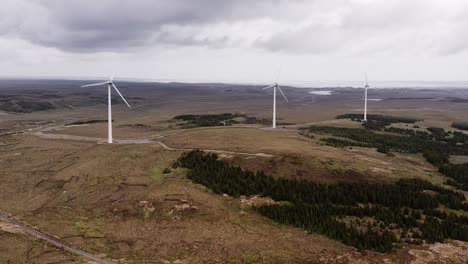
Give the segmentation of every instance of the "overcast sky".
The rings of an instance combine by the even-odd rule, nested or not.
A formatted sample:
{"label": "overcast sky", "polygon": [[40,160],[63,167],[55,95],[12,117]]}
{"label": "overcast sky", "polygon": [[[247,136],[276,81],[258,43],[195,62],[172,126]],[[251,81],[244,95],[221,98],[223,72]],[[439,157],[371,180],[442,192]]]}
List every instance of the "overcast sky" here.
{"label": "overcast sky", "polygon": [[468,0],[462,0],[261,0],[65,0],[2,0],[0,11],[0,77],[105,77],[115,72],[116,77],[188,81],[259,82],[275,81],[279,66],[282,65],[281,80],[285,82],[299,82],[333,81],[345,85],[347,80],[362,80],[365,71],[371,80],[468,81]]}

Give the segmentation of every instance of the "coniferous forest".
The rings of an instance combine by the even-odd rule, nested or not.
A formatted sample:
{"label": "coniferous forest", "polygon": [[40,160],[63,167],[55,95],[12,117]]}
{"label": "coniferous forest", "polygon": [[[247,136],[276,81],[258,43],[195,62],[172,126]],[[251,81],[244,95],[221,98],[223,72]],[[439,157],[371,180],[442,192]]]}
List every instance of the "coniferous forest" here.
{"label": "coniferous forest", "polygon": [[[382,115],[371,114],[367,114],[367,119],[371,121],[380,121],[388,123],[411,123],[411,124],[422,120],[419,119],[406,117],[398,117]],[[336,117],[338,119],[360,119],[364,116],[361,114],[344,114]]]}
{"label": "coniferous forest", "polygon": [[[407,129],[391,127],[389,121],[382,122],[379,118],[377,121],[369,120],[363,123],[364,129],[356,128],[344,128],[321,126],[313,126],[301,129],[301,134],[307,136],[314,136],[311,134],[324,134],[334,136],[321,139],[325,144],[335,147],[347,147],[351,146],[376,148],[378,152],[387,153],[392,152],[409,153],[422,153],[425,159],[433,165],[438,167],[440,172],[452,179],[446,183],[461,190],[468,191],[468,164],[453,164],[449,162],[450,155],[468,155],[468,135],[460,132],[447,132],[442,128],[430,127],[425,130]],[[382,120],[393,120],[390,118]],[[397,117],[395,120],[401,121]]]}
{"label": "coniferous forest", "polygon": [[452,122],[452,127],[455,128],[463,130],[468,130],[468,122],[454,122],[453,124]]}
{"label": "coniferous forest", "polygon": [[272,177],[261,171],[256,172],[245,170],[219,159],[216,154],[195,150],[182,155],[174,166],[188,168],[187,177],[194,182],[204,185],[219,194],[227,194],[237,197],[243,195],[259,195],[272,198],[276,203],[254,207],[257,212],[279,223],[302,228],[309,232],[319,233],[362,250],[368,249],[383,252],[390,251],[401,243],[416,243],[442,241],[449,238],[468,241],[468,217],[456,215],[455,210],[468,211],[468,205],[462,193],[434,185],[430,182],[418,179],[401,179],[394,184],[367,183],[363,182],[355,183],[341,182],[333,184],[326,184]]}
{"label": "coniferous forest", "polygon": [[[263,125],[271,124],[271,120],[263,118],[259,118],[237,113],[223,113],[221,114],[204,114],[200,115],[192,114],[187,114],[175,116],[173,119],[179,121],[183,121],[185,122],[178,125],[182,128],[210,127],[217,126],[231,126],[237,124],[265,124]],[[280,122],[278,124],[286,124]]]}
{"label": "coniferous forest", "polygon": [[200,115],[188,114],[175,116],[173,119],[176,120],[186,121],[187,123],[181,125],[181,127],[186,128],[204,127],[219,126],[230,126],[233,124],[238,123],[234,119],[239,117],[243,117],[243,115],[237,114],[225,113],[220,114],[208,114]]}

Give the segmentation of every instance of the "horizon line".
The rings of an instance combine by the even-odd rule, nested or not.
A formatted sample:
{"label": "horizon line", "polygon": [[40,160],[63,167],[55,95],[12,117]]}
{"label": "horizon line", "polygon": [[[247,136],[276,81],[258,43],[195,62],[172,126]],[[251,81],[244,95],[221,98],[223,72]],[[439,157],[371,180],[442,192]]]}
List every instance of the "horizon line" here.
{"label": "horizon line", "polygon": [[[464,87],[468,88],[468,80],[457,80],[453,81],[443,80],[374,80],[370,82],[373,87],[386,88],[397,88],[401,87],[405,88],[428,88],[432,86],[452,88],[457,87]],[[156,83],[195,83],[204,84],[202,83],[212,84],[216,83],[221,84],[246,85],[262,85],[272,83],[272,81],[264,80],[246,80],[242,81],[230,80],[200,79],[184,78],[149,78],[127,77],[116,77],[115,81],[149,83],[153,82]],[[316,88],[313,86],[320,86],[320,88],[324,88],[353,87],[365,82],[361,80],[312,80],[308,81],[302,80],[284,80],[281,82],[283,86],[290,86],[308,88]],[[0,76],[0,80],[67,80],[71,81],[90,80],[102,80],[106,79],[105,77],[73,76],[32,76],[28,77],[24,76]],[[392,86],[380,86],[384,84],[390,85]]]}

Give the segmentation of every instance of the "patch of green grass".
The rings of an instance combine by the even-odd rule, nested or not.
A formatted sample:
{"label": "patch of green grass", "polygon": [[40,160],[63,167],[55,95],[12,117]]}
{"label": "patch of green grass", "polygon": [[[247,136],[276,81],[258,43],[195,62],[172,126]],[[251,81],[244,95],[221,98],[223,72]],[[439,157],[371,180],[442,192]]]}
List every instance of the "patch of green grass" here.
{"label": "patch of green grass", "polygon": [[333,171],[340,174],[345,174],[348,169],[343,165],[342,164],[331,161],[323,166],[329,171]]}
{"label": "patch of green grass", "polygon": [[95,222],[83,217],[80,217],[78,221],[76,222],[75,223],[75,228],[80,235],[84,237],[104,237],[103,233],[101,229]]}
{"label": "patch of green grass", "polygon": [[156,165],[152,167],[150,174],[152,180],[156,182],[161,182],[165,176],[164,169],[161,167],[157,165]]}
{"label": "patch of green grass", "polygon": [[172,167],[173,163],[176,158],[173,158],[171,154],[170,156],[165,156],[157,160],[156,162],[152,167],[149,172],[149,175],[152,180],[157,183],[161,182],[166,176],[175,176],[179,174],[178,170],[177,169]]}
{"label": "patch of green grass", "polygon": [[149,219],[152,215],[154,211],[154,208],[146,208],[146,207],[142,209],[142,214],[144,219]]}
{"label": "patch of green grass", "polygon": [[249,264],[253,264],[258,263],[259,259],[259,257],[255,255],[247,254],[243,256],[243,259],[244,263]]}

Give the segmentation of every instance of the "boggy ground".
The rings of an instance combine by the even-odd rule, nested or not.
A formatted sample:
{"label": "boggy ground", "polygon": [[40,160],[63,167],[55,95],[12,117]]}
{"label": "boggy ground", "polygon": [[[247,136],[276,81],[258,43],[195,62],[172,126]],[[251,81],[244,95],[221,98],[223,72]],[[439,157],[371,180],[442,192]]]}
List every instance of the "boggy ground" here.
{"label": "boggy ground", "polygon": [[[231,87],[195,86],[187,93],[187,86],[158,87],[149,89],[150,84],[132,89],[128,83],[121,88],[135,108],[127,112],[121,103],[114,105],[114,134],[117,139],[153,137],[152,142],[145,144],[119,145],[100,144],[95,141],[81,141],[41,138],[33,133],[48,126],[53,127],[80,120],[106,118],[106,107],[101,103],[87,103],[79,106],[73,102],[82,102],[89,96],[104,95],[101,91],[75,92],[71,107],[25,114],[1,113],[0,123],[5,134],[0,137],[0,210],[63,240],[73,246],[119,263],[467,263],[468,243],[455,241],[439,244],[415,246],[406,245],[392,253],[383,255],[371,252],[361,252],[337,242],[316,234],[306,234],[303,230],[275,224],[245,206],[245,200],[214,194],[202,186],[193,184],[185,178],[185,170],[172,168],[170,173],[162,173],[180,156],[181,151],[164,149],[155,141],[161,141],[174,148],[198,148],[251,153],[265,153],[275,155],[271,157],[225,154],[219,156],[234,164],[254,170],[262,169],[275,176],[329,182],[341,180],[354,181],[392,182],[401,177],[420,177],[440,185],[447,180],[418,155],[397,154],[393,157],[365,148],[338,149],[320,145],[319,137],[312,139],[299,135],[297,128],[306,123],[352,127],[359,126],[354,122],[332,119],[339,114],[361,111],[360,90],[343,89],[330,96],[309,95],[306,90],[285,88],[291,103],[278,105],[279,116],[285,122],[297,124],[274,131],[260,126],[198,129],[179,129],[171,119],[177,114],[202,113],[242,112],[261,118],[269,118],[271,109],[271,95],[252,87],[240,87],[234,94]],[[389,90],[379,92],[384,101],[370,103],[373,113],[403,115],[410,112],[416,117],[425,119],[419,126],[437,125],[449,128],[451,121],[468,119],[464,115],[467,107],[460,103],[453,103],[438,91]],[[86,260],[55,248],[0,221],[0,263],[82,263]],[[50,133],[106,138],[106,123],[66,127]],[[460,91],[453,96],[467,97],[466,91]],[[165,133],[170,136],[157,138]],[[10,135],[9,132],[25,132]]]}
{"label": "boggy ground", "polygon": [[[132,145],[111,145],[82,142],[43,139],[30,135],[2,136],[1,165],[3,169],[0,174],[1,184],[0,207],[23,221],[51,234],[76,247],[120,263],[338,263],[368,263],[399,262],[408,263],[413,260],[422,259],[426,264],[429,259],[435,263],[465,263],[467,243],[451,242],[442,245],[408,246],[391,254],[383,255],[370,252],[360,253],[353,249],[319,235],[307,234],[302,230],[275,224],[252,211],[241,199],[214,194],[202,186],[193,184],[185,178],[185,170],[173,168],[170,173],[163,174],[164,167],[168,169],[181,152],[164,150],[158,144]],[[52,260],[78,262],[85,260],[53,248],[42,242],[11,228],[2,228],[0,239],[0,252],[10,252],[2,255],[5,262],[25,262],[29,257],[32,263],[48,263]],[[233,161],[250,158],[232,155]],[[271,158],[254,157],[268,163]]]}
{"label": "boggy ground", "polygon": [[[96,254],[104,253],[107,257],[125,263],[157,263],[179,259],[189,263],[210,261],[215,262],[233,260],[244,261],[255,260],[276,263],[307,260],[309,256],[320,253],[325,256],[341,255],[351,250],[346,247],[323,237],[307,235],[301,230],[274,225],[248,209],[243,210],[238,199],[216,195],[186,180],[181,169],[163,175],[162,170],[170,165],[180,153],[162,150],[158,145],[95,145],[84,143],[42,140],[31,136],[7,137],[10,144],[2,147],[2,167],[9,168],[1,172],[2,189],[0,206],[26,222],[48,232],[77,247]],[[26,259],[25,250],[17,250],[19,255],[12,259]],[[2,239],[2,249],[7,250],[8,239]],[[36,244],[23,246],[38,250]],[[21,160],[12,157],[22,156]]]}

